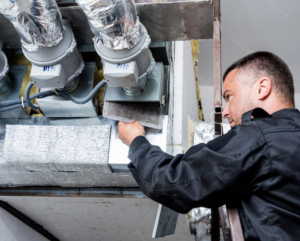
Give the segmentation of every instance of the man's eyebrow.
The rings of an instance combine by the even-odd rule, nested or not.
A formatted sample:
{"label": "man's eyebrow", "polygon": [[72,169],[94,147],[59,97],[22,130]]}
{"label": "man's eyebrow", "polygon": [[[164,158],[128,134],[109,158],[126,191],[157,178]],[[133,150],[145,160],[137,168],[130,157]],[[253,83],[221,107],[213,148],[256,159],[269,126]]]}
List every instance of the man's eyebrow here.
{"label": "man's eyebrow", "polygon": [[223,94],[223,98],[226,99],[225,96],[226,92],[230,91],[228,90],[226,90]]}

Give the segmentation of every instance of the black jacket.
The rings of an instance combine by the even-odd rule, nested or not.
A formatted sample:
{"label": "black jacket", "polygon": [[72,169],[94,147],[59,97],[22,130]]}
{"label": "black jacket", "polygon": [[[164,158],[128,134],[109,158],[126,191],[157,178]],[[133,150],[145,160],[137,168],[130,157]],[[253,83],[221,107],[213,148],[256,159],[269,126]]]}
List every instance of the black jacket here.
{"label": "black jacket", "polygon": [[[148,197],[180,213],[186,213],[194,207],[218,207],[224,204],[233,203],[238,206],[246,240],[277,241],[283,241],[300,240],[300,112],[296,109],[283,109],[270,116],[261,109],[255,109],[244,114],[242,118],[242,125],[234,126],[228,133],[205,144],[200,144],[192,147],[184,154],[172,156],[162,151],[159,147],[151,145],[144,137],[136,137],[130,146],[129,155],[131,162],[128,166],[141,189]],[[254,118],[251,121],[251,114]]]}

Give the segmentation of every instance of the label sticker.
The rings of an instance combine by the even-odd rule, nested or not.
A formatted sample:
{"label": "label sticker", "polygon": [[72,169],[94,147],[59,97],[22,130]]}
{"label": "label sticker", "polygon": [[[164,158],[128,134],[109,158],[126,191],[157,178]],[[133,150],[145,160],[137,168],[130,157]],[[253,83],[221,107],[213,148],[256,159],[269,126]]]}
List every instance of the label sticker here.
{"label": "label sticker", "polygon": [[55,72],[55,66],[44,66],[43,68],[43,72]]}
{"label": "label sticker", "polygon": [[129,66],[128,64],[117,64],[116,68],[122,70],[128,70]]}

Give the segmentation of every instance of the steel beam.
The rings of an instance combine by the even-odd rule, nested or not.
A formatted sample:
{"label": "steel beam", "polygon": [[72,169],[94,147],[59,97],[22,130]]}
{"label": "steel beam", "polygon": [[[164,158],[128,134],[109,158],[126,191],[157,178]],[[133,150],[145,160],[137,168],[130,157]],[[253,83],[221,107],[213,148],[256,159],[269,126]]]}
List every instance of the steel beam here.
{"label": "steel beam", "polygon": [[21,187],[17,188],[0,188],[0,196],[28,196],[51,197],[89,197],[110,198],[148,198],[144,194],[139,188],[100,188],[102,187],[96,188],[74,188],[52,187]]}

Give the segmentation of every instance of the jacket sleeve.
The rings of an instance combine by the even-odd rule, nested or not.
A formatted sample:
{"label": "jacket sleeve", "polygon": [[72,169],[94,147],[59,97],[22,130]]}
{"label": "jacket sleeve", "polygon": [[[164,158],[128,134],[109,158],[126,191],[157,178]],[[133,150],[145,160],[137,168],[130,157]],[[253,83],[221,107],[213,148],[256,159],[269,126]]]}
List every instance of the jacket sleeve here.
{"label": "jacket sleeve", "polygon": [[205,144],[196,145],[191,148],[184,154],[175,155],[175,157],[164,152],[158,147],[150,144],[145,137],[140,136],[134,139],[129,150],[129,158],[131,162],[128,166],[133,176],[141,189],[149,198],[166,206],[180,213],[188,213],[192,208],[199,207],[217,207],[235,200],[241,196],[255,189],[256,183],[264,178],[268,175],[270,166],[264,137],[259,128],[254,122],[246,126],[236,126],[225,135],[219,137]]}

